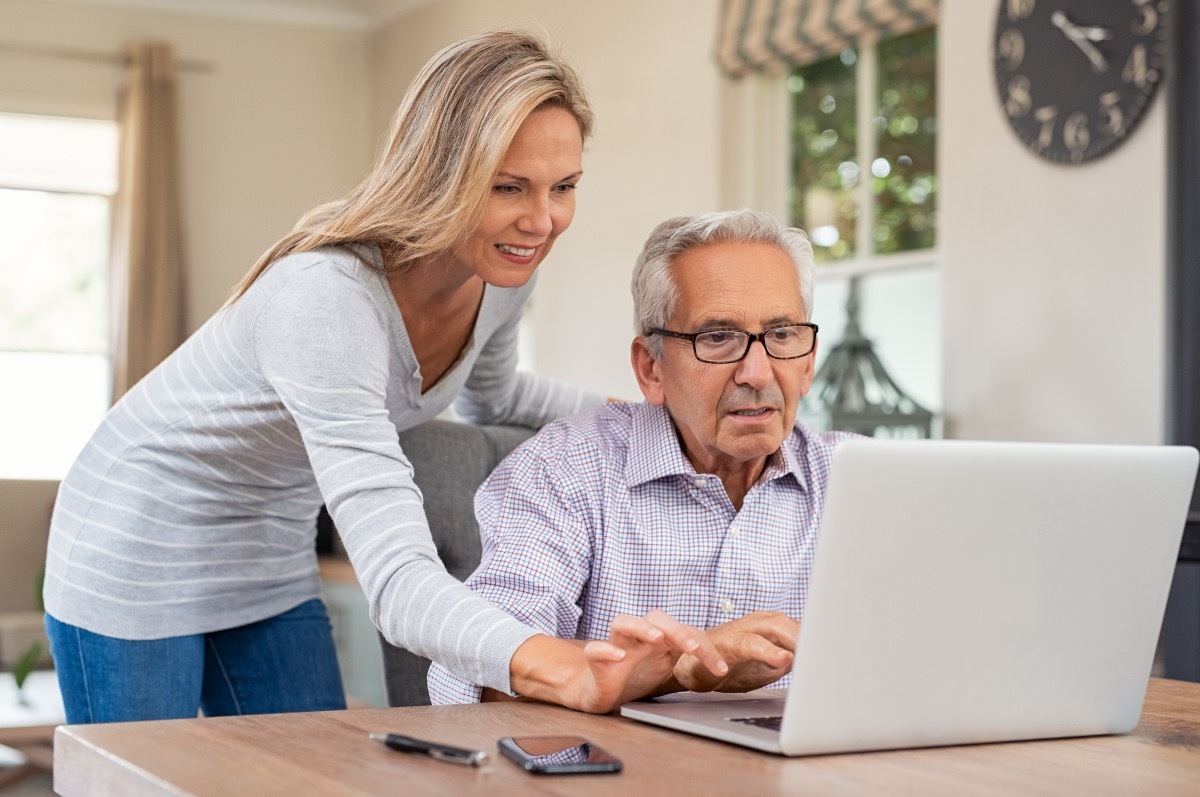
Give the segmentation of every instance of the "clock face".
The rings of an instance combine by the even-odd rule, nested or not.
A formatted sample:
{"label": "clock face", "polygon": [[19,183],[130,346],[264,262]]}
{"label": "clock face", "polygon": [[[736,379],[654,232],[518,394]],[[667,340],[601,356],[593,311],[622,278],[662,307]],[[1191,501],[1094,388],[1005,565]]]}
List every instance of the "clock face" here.
{"label": "clock face", "polygon": [[1075,164],[1091,160],[1113,149],[1128,136],[1147,109],[1163,74],[1165,55],[1165,22],[1168,0],[1001,0],[994,37],[994,70],[1002,111],[1019,138],[1033,152],[1052,161]]}

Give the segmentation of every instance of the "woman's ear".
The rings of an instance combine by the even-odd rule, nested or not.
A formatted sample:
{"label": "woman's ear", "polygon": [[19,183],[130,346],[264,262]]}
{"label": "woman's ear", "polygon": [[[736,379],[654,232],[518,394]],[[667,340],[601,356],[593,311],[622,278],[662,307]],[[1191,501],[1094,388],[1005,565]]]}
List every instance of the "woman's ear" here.
{"label": "woman's ear", "polygon": [[656,406],[662,406],[666,403],[661,383],[660,365],[649,350],[643,337],[639,336],[634,338],[631,347],[631,363],[640,388],[647,402]]}

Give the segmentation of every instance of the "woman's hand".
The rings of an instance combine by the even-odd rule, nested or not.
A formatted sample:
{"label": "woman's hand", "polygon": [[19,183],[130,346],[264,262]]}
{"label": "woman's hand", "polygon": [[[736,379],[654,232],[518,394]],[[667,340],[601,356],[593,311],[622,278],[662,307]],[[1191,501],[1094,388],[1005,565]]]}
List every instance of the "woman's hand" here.
{"label": "woman's hand", "polygon": [[731,668],[722,676],[715,675],[690,653],[681,656],[673,668],[673,683],[669,681],[654,690],[656,694],[680,690],[701,692],[706,691],[745,692],[774,683],[791,669],[800,623],[782,613],[759,611],[715,627],[707,632],[709,639]]}
{"label": "woman's hand", "polygon": [[589,641],[582,647],[576,642],[540,635],[527,640],[515,653],[509,666],[512,689],[523,696],[557,703],[591,713],[605,713],[615,710],[623,703],[651,692],[670,676],[681,655],[688,654],[696,667],[719,680],[728,674],[728,666],[704,632],[678,622],[662,611],[652,611],[642,618],[619,615],[612,621],[610,641]]}

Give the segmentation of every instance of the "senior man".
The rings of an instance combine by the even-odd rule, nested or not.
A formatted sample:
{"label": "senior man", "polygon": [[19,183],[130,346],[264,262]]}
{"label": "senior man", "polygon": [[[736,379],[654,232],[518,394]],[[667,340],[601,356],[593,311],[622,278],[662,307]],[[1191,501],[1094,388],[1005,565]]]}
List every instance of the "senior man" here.
{"label": "senior man", "polygon": [[[520,620],[562,639],[603,639],[617,614],[642,615],[655,608],[705,630],[731,667],[725,678],[715,678],[689,656],[681,657],[659,693],[683,689],[741,691],[776,682],[788,672],[804,606],[833,450],[851,434],[812,432],[795,421],[798,404],[812,383],[818,326],[810,322],[814,282],[812,248],[802,230],[783,228],[768,214],[745,210],[673,218],[654,229],[634,269],[633,290],[638,334],[631,346],[632,363],[645,403],[611,403],[553,423],[513,452],[480,488],[475,504],[483,542],[483,558],[467,585]],[[434,704],[481,700],[481,689],[436,663],[428,676]]]}

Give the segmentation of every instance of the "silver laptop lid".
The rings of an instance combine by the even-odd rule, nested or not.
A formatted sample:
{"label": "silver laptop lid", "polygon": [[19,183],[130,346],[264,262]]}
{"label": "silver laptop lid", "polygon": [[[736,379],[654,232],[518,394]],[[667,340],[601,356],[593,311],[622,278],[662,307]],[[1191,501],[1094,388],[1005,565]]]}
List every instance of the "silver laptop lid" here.
{"label": "silver laptop lid", "polygon": [[863,441],[846,444],[836,453],[781,737],[783,753],[802,754],[1123,732],[1137,724],[1198,464],[1192,448],[943,441]]}

